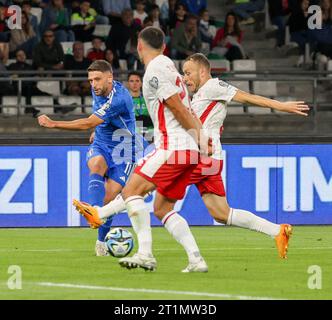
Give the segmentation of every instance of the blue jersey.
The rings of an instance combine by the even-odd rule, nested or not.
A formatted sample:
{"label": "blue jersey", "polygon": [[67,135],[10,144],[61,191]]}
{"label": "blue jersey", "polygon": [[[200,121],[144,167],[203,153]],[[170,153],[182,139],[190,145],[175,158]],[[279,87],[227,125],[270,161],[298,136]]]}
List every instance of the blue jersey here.
{"label": "blue jersey", "polygon": [[[95,132],[95,142],[105,144],[113,148],[123,141],[129,141],[133,144],[133,139],[128,138],[135,136],[135,116],[132,98],[127,89],[119,82],[113,80],[113,89],[107,97],[101,96],[96,96],[92,89],[93,105],[93,114],[103,120],[105,121],[96,127]],[[125,139],[123,138],[119,141],[122,136],[129,139]]]}

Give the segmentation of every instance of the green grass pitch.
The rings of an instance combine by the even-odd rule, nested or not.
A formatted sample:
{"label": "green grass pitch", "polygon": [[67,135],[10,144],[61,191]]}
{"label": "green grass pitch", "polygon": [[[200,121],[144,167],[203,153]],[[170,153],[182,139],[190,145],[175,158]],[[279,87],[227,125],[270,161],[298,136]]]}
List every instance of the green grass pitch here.
{"label": "green grass pitch", "polygon": [[[273,239],[264,235],[234,227],[193,227],[192,229],[202,253],[209,266],[209,272],[205,274],[184,274],[180,272],[187,264],[186,254],[182,249],[170,236],[164,228],[153,228],[154,252],[158,262],[157,272],[147,272],[142,269],[127,270],[119,267],[116,257],[94,257],[95,230],[84,228],[50,229],[0,229],[0,299],[111,299],[116,300],[145,299],[183,299],[187,300],[228,299],[332,299],[332,226],[296,226],[290,243],[288,260],[279,260]],[[10,269],[12,265],[21,267],[22,289],[8,289],[8,281],[15,284],[19,274]],[[321,289],[309,289],[308,284],[321,282]]]}

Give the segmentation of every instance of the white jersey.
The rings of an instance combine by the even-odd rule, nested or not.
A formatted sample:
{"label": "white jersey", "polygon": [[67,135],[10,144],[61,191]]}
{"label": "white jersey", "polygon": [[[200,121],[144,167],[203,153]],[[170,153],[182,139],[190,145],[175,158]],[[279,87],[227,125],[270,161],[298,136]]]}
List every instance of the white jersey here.
{"label": "white jersey", "polygon": [[227,105],[234,97],[238,89],[217,78],[214,78],[207,81],[194,95],[192,101],[192,109],[200,119],[202,123],[204,132],[209,137],[211,137],[215,153],[210,157],[220,160],[222,159],[222,149],[220,141],[220,135],[227,112]]}
{"label": "white jersey", "polygon": [[143,95],[151,118],[154,126],[154,141],[157,148],[169,150],[198,150],[198,146],[194,140],[181,125],[176,119],[171,111],[165,106],[164,102],[173,95],[178,94],[182,100],[183,104],[189,109],[191,108],[190,103],[190,98],[186,87],[183,83],[182,78],[171,59],[163,55],[159,55],[148,64],[143,80]]}

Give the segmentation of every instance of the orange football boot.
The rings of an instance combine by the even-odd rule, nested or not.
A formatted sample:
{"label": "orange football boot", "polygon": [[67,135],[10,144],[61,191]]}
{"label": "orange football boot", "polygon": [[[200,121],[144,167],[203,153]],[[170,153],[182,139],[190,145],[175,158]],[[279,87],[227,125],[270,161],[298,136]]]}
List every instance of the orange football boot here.
{"label": "orange football boot", "polygon": [[78,212],[86,219],[91,228],[95,229],[100,227],[100,226],[104,224],[103,220],[99,218],[97,209],[89,204],[78,200],[74,199],[73,204]]}
{"label": "orange football boot", "polygon": [[287,259],[287,253],[289,240],[292,234],[293,230],[292,226],[288,224],[281,224],[279,233],[275,238],[276,244],[280,258],[285,259]]}

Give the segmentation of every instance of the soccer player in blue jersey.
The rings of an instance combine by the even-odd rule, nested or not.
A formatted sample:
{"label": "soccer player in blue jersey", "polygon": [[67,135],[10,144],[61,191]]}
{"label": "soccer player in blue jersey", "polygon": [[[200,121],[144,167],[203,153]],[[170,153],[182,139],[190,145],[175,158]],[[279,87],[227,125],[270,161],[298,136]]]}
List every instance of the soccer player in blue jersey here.
{"label": "soccer player in blue jersey", "polygon": [[[88,78],[91,85],[93,100],[93,113],[90,117],[71,121],[54,121],[45,115],[41,115],[38,119],[40,126],[51,128],[73,130],[82,130],[95,129],[90,139],[91,144],[87,154],[87,162],[90,172],[88,191],[89,198],[88,200],[91,205],[100,207],[112,200],[119,194],[127,181],[135,165],[135,120],[134,108],[132,98],[128,91],[121,83],[114,81],[113,77],[112,66],[107,62],[103,60],[97,60],[92,63],[88,69]],[[104,245],[104,239],[111,226],[112,219],[109,219],[98,231],[98,239],[96,243],[96,255],[101,256],[108,255],[107,251]]]}

